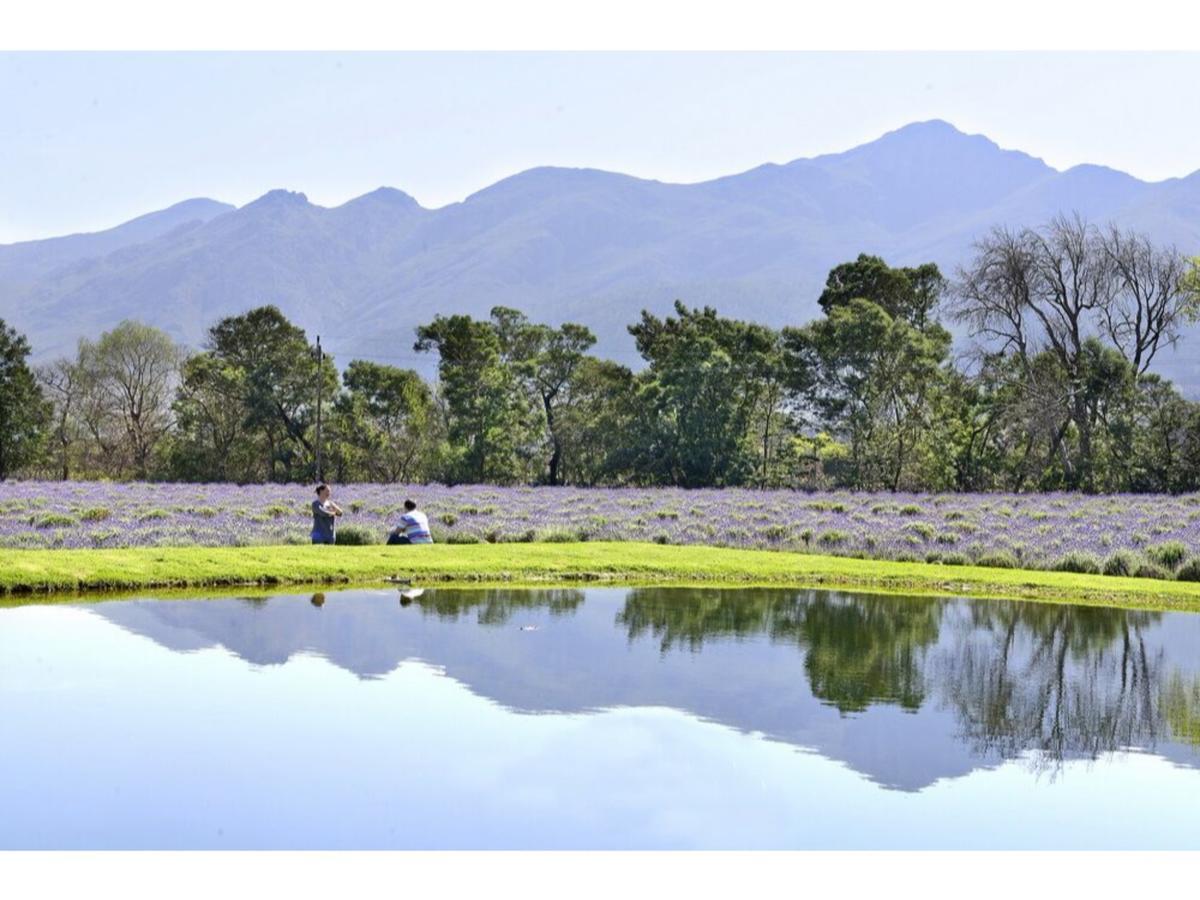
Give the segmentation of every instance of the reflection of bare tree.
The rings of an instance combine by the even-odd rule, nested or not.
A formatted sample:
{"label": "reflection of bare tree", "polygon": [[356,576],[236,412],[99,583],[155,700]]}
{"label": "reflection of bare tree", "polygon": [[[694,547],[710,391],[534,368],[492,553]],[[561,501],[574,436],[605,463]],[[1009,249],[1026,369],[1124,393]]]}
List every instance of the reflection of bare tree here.
{"label": "reflection of bare tree", "polygon": [[1153,747],[1163,731],[1159,703],[1163,653],[1148,653],[1142,632],[1159,614],[1063,605],[979,602],[971,604],[969,617],[962,622],[957,636],[939,656],[939,688],[945,702],[957,713],[965,736],[979,752],[994,752],[1008,759],[1028,751],[1038,751],[1038,761],[1053,764],[1070,757],[1091,758],[1126,747]]}
{"label": "reflection of bare tree", "polygon": [[439,590],[429,592],[413,600],[423,613],[445,619],[453,620],[469,613],[475,612],[479,625],[499,625],[507,623],[517,611],[546,609],[553,615],[565,615],[573,612],[584,600],[583,591],[573,589],[548,589],[526,590],[495,589],[491,590]]}

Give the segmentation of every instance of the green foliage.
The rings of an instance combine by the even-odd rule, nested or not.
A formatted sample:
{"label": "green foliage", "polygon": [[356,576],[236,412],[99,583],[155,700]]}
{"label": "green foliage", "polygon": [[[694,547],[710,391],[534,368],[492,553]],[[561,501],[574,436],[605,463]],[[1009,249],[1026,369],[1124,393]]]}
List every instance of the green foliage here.
{"label": "green foliage", "polygon": [[1065,555],[1056,561],[1051,568],[1055,571],[1076,573],[1097,574],[1101,572],[1101,562],[1092,554],[1084,552],[1074,551]]}
{"label": "green foliage", "polygon": [[1104,575],[1113,576],[1134,577],[1143,560],[1136,554],[1130,551],[1119,550],[1110,555],[1105,561],[1102,570]]}
{"label": "green foliage", "polygon": [[763,326],[720,317],[713,308],[690,309],[677,300],[674,317],[660,319],[643,310],[640,323],[628,327],[648,367],[637,382],[638,415],[631,438],[635,441],[636,471],[659,482],[686,487],[738,485],[769,478],[772,454],[777,448],[771,439],[771,429],[778,425],[776,410],[763,406],[766,397],[782,395],[777,334]]}
{"label": "green foliage", "polygon": [[27,364],[30,348],[25,338],[0,319],[0,482],[40,457],[50,424],[51,408],[45,399],[41,388]]}
{"label": "green foliage", "polygon": [[1134,573],[1135,578],[1163,580],[1170,579],[1172,574],[1169,570],[1158,564],[1153,562],[1146,561],[1138,565]]}
{"label": "green foliage", "polygon": [[449,544],[476,544],[481,542],[481,537],[473,532],[452,531],[447,533],[441,537],[441,542]]}
{"label": "green foliage", "polygon": [[1003,551],[982,554],[976,561],[975,564],[982,567],[994,568],[1015,569],[1020,567],[1020,563],[1011,552]]}
{"label": "green foliage", "polygon": [[1145,554],[1150,560],[1168,569],[1175,569],[1188,557],[1188,547],[1180,541],[1170,541],[1146,547]]}
{"label": "green foliage", "polygon": [[172,450],[172,469],[178,478],[231,481],[310,481],[317,478],[314,435],[318,386],[329,401],[337,393],[337,374],[331,357],[318,364],[316,349],[309,344],[303,330],[289,322],[275,306],[266,306],[223,319],[209,329],[208,350],[190,358],[185,364],[175,410],[180,430]]}
{"label": "green foliage", "polygon": [[1200,581],[1200,557],[1194,557],[1183,562],[1175,572],[1176,579],[1180,581]]}
{"label": "green foliage", "polygon": [[438,352],[440,388],[446,405],[449,448],[446,464],[446,477],[452,482],[486,482],[506,484],[519,480],[523,470],[520,452],[534,427],[531,407],[522,393],[513,367],[502,355],[503,345],[496,326],[464,315],[438,316],[429,324],[418,327],[414,349],[420,352]]}
{"label": "green foliage", "polygon": [[337,528],[335,535],[335,545],[358,546],[372,545],[380,543],[380,537],[372,530],[361,526],[347,525]]}
{"label": "green foliage", "polygon": [[59,513],[48,513],[37,518],[34,522],[37,528],[44,529],[50,528],[69,527],[78,524],[78,519],[71,515]]}

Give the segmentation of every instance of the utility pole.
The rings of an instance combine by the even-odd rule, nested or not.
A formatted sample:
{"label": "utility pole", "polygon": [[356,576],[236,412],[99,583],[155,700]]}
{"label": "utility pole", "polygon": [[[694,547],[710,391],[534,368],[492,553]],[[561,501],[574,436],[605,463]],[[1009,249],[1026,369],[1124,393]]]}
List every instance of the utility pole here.
{"label": "utility pole", "polygon": [[316,338],[317,358],[318,365],[317,376],[318,381],[317,390],[316,423],[316,481],[323,482],[322,453],[322,402],[323,380],[323,351],[321,347],[320,337],[318,334]]}

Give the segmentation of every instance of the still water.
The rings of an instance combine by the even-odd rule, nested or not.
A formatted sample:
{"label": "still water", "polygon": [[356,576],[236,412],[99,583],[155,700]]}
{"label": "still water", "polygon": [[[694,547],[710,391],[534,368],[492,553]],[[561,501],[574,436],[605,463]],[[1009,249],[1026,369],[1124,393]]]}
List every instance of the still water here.
{"label": "still water", "polygon": [[411,603],[384,589],[227,599],[147,599],[0,607],[0,848],[1200,848],[1200,616],[977,600],[922,599],[797,590],[589,589],[513,591],[429,590]]}

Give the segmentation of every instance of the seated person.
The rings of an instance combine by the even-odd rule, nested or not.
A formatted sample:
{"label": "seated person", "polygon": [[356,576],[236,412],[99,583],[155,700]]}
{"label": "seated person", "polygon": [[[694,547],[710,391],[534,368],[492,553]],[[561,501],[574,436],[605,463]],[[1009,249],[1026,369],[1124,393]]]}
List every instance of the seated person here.
{"label": "seated person", "polygon": [[425,514],[417,509],[416,503],[411,499],[406,499],[404,503],[405,514],[400,517],[399,524],[389,533],[387,545],[420,544],[432,544],[433,540],[430,532],[428,520]]}

